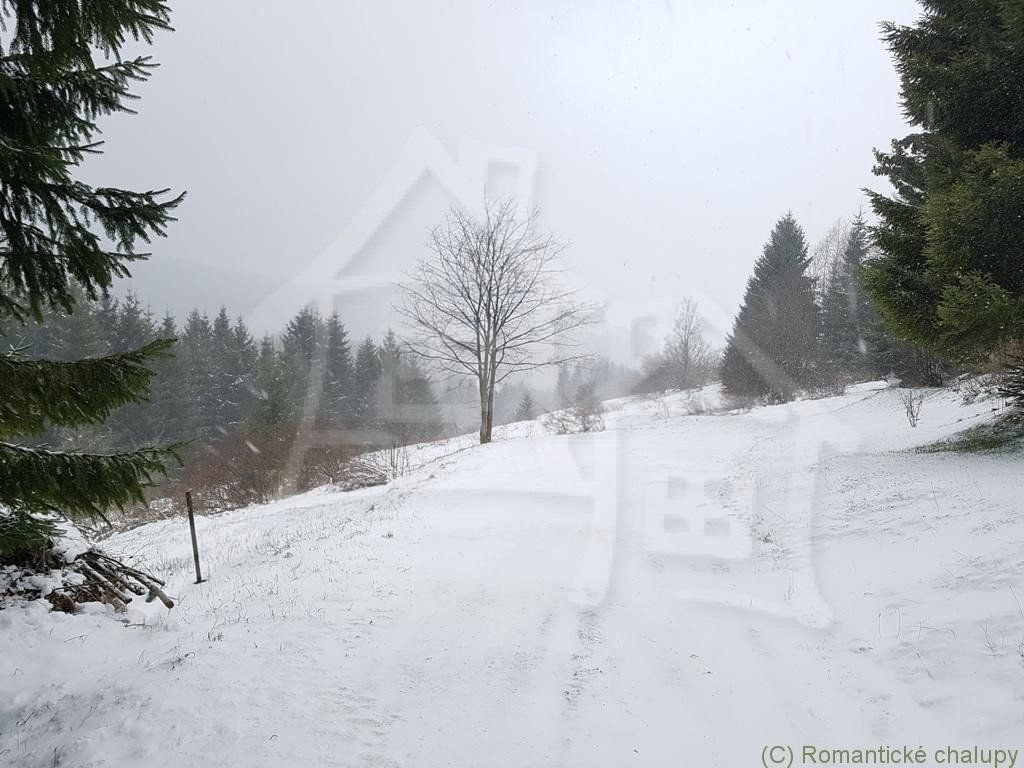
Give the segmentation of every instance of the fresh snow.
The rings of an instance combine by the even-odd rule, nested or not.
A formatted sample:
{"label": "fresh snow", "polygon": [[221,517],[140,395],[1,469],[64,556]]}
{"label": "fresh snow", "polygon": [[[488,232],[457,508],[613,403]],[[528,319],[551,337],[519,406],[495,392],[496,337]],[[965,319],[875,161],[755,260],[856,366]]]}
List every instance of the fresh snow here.
{"label": "fresh snow", "polygon": [[[181,519],[159,521],[108,539],[103,546],[166,577],[176,609],[135,601],[123,616],[96,605],[74,616],[50,612],[43,600],[0,609],[0,764],[20,766],[674,766],[757,766],[766,744],[840,746],[1018,746],[1024,729],[1024,481],[1014,456],[923,454],[910,450],[990,417],[989,403],[962,406],[953,392],[930,391],[917,429],[908,426],[897,391],[878,386],[857,387],[843,396],[739,412],[693,415],[693,394],[611,401],[605,433],[551,437],[534,421],[502,427],[494,444],[473,447],[471,438],[410,449],[411,472],[386,486],[345,493],[322,489],[280,502],[196,520],[206,582],[195,585],[187,524]],[[718,402],[712,389],[699,395],[704,407]]]}

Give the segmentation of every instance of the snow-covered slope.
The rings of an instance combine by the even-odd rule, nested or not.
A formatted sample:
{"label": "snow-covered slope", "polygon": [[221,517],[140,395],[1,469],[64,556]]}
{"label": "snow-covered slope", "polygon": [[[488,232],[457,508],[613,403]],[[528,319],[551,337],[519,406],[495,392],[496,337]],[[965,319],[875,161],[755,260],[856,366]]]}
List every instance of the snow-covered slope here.
{"label": "snow-covered slope", "polygon": [[553,437],[528,422],[501,429],[499,441],[479,448],[458,441],[413,450],[414,471],[385,487],[343,494],[323,489],[274,504],[198,520],[206,583],[193,585],[187,527],[181,519],[155,523],[112,538],[105,546],[167,576],[179,607],[136,606],[125,616],[51,614],[40,602],[0,610],[0,763],[21,766],[757,766],[766,745],[876,746],[1017,745],[1024,730],[1024,487],[1018,459],[1011,456],[969,456],[906,451],[988,417],[986,404],[962,407],[950,392],[930,393],[917,429],[909,427],[896,391],[861,389],[846,396],[727,414],[684,416],[689,396],[610,402],[607,432]]}

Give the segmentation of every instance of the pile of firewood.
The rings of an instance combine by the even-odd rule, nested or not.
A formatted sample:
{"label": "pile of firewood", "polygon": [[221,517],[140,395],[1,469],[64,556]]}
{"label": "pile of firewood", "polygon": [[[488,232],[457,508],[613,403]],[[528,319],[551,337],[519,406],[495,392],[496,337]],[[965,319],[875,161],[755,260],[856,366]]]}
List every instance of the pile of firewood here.
{"label": "pile of firewood", "polygon": [[145,596],[146,603],[158,598],[169,610],[175,604],[163,590],[165,582],[145,572],[125,564],[95,549],[90,549],[76,557],[67,568],[80,574],[80,579],[69,580],[46,596],[55,609],[73,613],[78,603],[97,601],[113,605],[116,610],[124,610],[135,596]]}

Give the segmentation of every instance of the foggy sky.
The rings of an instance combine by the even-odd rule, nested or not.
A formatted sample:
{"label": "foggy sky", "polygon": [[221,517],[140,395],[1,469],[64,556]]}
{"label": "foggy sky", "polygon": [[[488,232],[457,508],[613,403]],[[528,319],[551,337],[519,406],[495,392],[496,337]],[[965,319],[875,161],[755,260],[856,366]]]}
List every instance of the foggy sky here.
{"label": "foggy sky", "polygon": [[[158,314],[220,307],[243,316],[328,247],[362,207],[418,126],[454,149],[461,138],[531,150],[539,162],[534,192],[546,226],[571,245],[565,257],[580,278],[614,299],[676,298],[696,293],[723,317],[735,311],[751,268],[777,217],[791,209],[813,243],[839,217],[850,217],[865,205],[861,187],[886,188],[871,172],[872,150],[907,132],[898,103],[898,81],[876,26],[880,20],[913,21],[919,10],[910,0],[853,3],[688,1],[487,3],[469,0],[429,3],[303,1],[296,3],[183,0],[172,3],[175,32],[159,35],[151,52],[161,66],[140,92],[139,115],[108,118],[103,124],[107,153],[86,168],[90,181],[147,189],[166,186],[189,193],[167,240],[154,242],[152,262],[135,266],[130,285]],[[420,256],[431,212],[388,223],[403,234],[374,247],[376,255],[393,243],[405,260]],[[281,325],[288,314],[283,310],[261,324]]]}

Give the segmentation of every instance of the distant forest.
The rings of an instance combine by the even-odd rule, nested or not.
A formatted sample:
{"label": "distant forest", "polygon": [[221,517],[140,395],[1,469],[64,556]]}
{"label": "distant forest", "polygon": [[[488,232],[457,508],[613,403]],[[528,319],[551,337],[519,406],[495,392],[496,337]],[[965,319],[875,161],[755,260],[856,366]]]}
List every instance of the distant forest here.
{"label": "distant forest", "polygon": [[[103,424],[52,428],[35,442],[43,448],[113,454],[158,445],[176,444],[182,464],[150,494],[154,498],[173,496],[178,502],[185,488],[195,489],[198,503],[220,508],[270,500],[286,490],[302,490],[328,482],[360,484],[387,480],[387,468],[360,468],[356,480],[341,476],[353,470],[352,457],[374,451],[389,450],[470,430],[472,423],[460,423],[452,413],[474,414],[472,388],[451,388],[429,376],[393,333],[354,342],[337,312],[327,317],[303,307],[279,333],[256,340],[241,318],[233,318],[224,307],[213,317],[194,309],[181,323],[168,314],[158,319],[138,295],[92,301],[79,292],[73,314],[49,311],[42,323],[10,328],[2,343],[33,358],[72,361],[138,349],[157,339],[177,339],[170,352],[149,365],[156,371],[148,401],[118,408]],[[631,393],[640,375],[622,366],[595,359],[561,368],[552,392],[533,392],[523,381],[503,386],[496,399],[496,424],[535,416],[568,403],[579,386],[594,385],[608,398]],[[303,430],[317,438],[316,444],[295,450]],[[286,478],[287,464],[299,460]]]}
{"label": "distant forest", "polygon": [[275,340],[271,335],[256,341],[241,319],[232,319],[224,308],[213,318],[193,310],[180,326],[171,315],[158,320],[138,297],[90,301],[79,295],[73,315],[51,312],[42,323],[13,329],[4,342],[34,357],[70,361],[138,349],[159,338],[178,339],[171,352],[151,364],[156,373],[148,402],[120,407],[103,425],[53,428],[37,441],[50,448],[106,453],[136,450],[145,446],[175,444],[184,465],[170,480],[198,486],[238,485],[243,478],[263,472],[269,476],[241,494],[240,503],[275,496],[280,470],[303,421],[318,431],[332,433],[335,452],[343,446],[346,455],[374,448],[430,440],[442,434],[442,418],[434,388],[413,357],[402,353],[393,332],[376,341],[368,337],[353,345],[337,313],[325,318],[307,307],[294,316]]}

